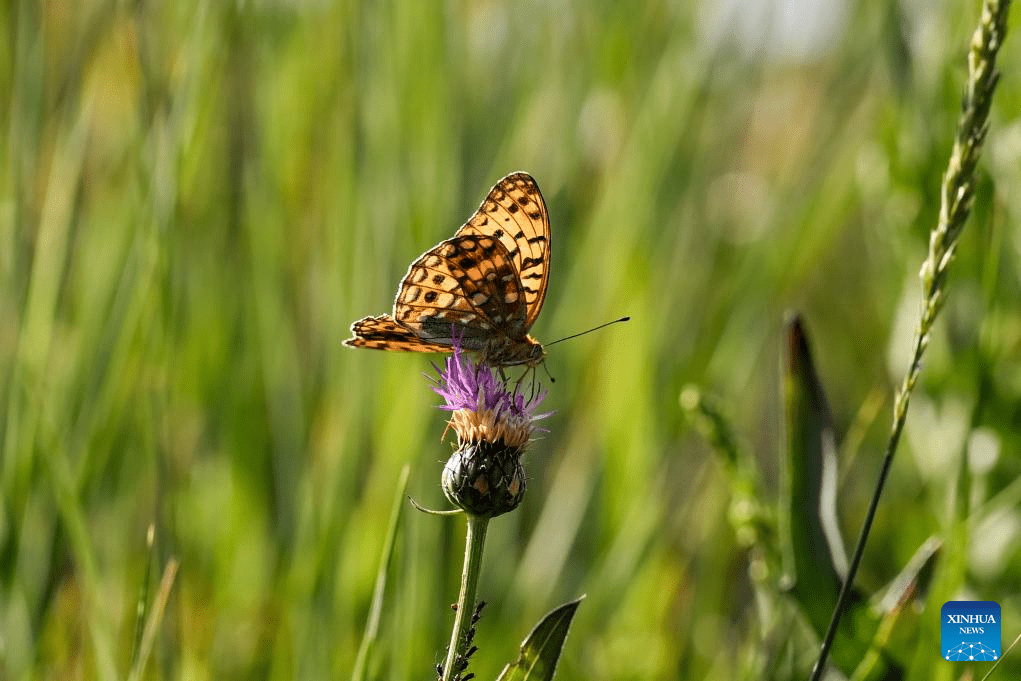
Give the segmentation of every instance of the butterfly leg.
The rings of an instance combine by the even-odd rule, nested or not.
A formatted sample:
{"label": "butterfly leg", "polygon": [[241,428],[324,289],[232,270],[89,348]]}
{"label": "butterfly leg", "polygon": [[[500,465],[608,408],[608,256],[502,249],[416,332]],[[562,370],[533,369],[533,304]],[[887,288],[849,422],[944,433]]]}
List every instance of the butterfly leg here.
{"label": "butterfly leg", "polygon": [[531,388],[534,392],[535,380],[535,368],[532,366],[528,366],[524,371],[516,382],[515,385],[514,394],[518,394],[521,385],[526,377],[527,376],[531,375],[532,379]]}
{"label": "butterfly leg", "polygon": [[551,374],[546,364],[545,360],[544,359],[541,363],[542,366],[547,375],[550,380],[551,384],[555,383],[555,379]]}
{"label": "butterfly leg", "polygon": [[535,400],[536,396],[541,388],[541,384],[535,380],[534,373],[533,374],[533,379],[531,382],[529,399],[528,402],[532,402]]}

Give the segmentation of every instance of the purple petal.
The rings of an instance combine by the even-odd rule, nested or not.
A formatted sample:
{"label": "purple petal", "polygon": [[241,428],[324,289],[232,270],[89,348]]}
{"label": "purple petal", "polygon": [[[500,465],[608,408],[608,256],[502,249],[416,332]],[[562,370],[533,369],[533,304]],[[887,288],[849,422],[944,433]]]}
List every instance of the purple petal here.
{"label": "purple petal", "polygon": [[456,328],[452,328],[453,354],[445,360],[443,369],[433,364],[438,376],[430,379],[432,389],[443,398],[445,403],[440,408],[449,411],[464,409],[473,411],[494,410],[498,415],[509,412],[526,417],[530,422],[545,418],[553,412],[535,414],[535,410],[548,393],[541,391],[528,400],[523,394],[508,390],[506,385],[497,376],[493,368],[481,362],[477,363],[465,354],[461,342],[463,337],[456,334]]}

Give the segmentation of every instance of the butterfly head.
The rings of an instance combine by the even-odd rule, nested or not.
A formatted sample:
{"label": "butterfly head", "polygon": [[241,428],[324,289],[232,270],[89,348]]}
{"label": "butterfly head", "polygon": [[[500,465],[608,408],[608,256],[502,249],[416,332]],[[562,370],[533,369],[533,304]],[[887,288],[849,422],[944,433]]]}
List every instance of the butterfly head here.
{"label": "butterfly head", "polygon": [[526,359],[523,363],[531,367],[535,367],[545,361],[546,351],[542,344],[529,335],[526,335],[527,348]]}

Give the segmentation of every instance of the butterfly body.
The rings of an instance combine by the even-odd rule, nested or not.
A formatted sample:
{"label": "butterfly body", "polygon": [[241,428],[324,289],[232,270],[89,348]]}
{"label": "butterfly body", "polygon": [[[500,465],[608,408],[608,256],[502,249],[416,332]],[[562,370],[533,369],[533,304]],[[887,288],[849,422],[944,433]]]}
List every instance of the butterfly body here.
{"label": "butterfly body", "polygon": [[531,336],[526,334],[523,339],[497,338],[490,339],[480,353],[482,360],[492,366],[508,366],[525,365],[529,367],[535,367],[544,361],[546,352],[542,344]]}
{"label": "butterfly body", "polygon": [[349,346],[398,351],[429,352],[451,352],[455,334],[463,348],[479,352],[481,359],[492,366],[539,365],[546,355],[542,345],[527,333],[540,310],[545,296],[550,254],[550,235],[547,209],[535,180],[525,173],[512,173],[496,184],[473,216],[451,238],[436,245],[413,262],[399,287],[392,314],[364,318],[351,325],[353,337],[344,342]]}

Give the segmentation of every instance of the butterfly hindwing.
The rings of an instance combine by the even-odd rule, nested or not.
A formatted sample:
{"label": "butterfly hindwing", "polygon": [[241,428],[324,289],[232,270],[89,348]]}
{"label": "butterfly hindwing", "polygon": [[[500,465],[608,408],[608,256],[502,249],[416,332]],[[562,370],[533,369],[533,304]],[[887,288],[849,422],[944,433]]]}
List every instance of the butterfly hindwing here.
{"label": "butterfly hindwing", "polygon": [[364,347],[378,349],[417,352],[447,352],[451,349],[440,344],[430,343],[425,341],[409,329],[399,324],[389,315],[381,315],[376,317],[367,317],[353,323],[351,329],[353,337],[344,341],[345,345],[356,347]]}

